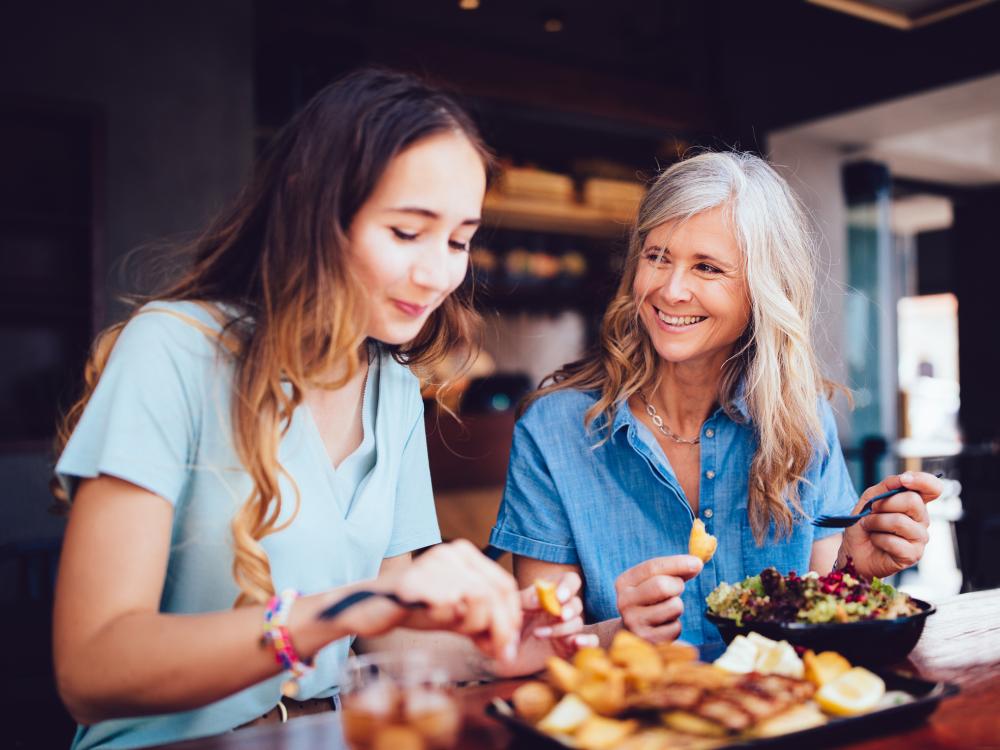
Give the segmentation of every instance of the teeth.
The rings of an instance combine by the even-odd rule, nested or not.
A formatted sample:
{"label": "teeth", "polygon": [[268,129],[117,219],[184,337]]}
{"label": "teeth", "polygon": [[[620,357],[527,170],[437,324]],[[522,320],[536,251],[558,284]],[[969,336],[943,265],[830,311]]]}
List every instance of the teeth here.
{"label": "teeth", "polygon": [[667,315],[661,311],[657,311],[658,316],[661,320],[669,325],[676,326],[682,326],[691,325],[700,322],[706,318],[703,316],[671,316]]}

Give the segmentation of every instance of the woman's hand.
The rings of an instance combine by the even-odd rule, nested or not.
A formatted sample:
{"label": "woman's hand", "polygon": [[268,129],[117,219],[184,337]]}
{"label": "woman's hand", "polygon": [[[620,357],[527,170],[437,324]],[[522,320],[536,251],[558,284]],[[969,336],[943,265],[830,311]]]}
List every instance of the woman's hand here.
{"label": "woman's hand", "polygon": [[691,555],[675,555],[653,558],[622,572],[616,581],[617,602],[624,627],[639,636],[654,643],[674,640],[680,635],[681,629],[679,619],[683,611],[681,596],[686,581],[696,576],[704,566],[700,559]]}
{"label": "woman's hand", "polygon": [[343,615],[342,626],[363,637],[378,636],[398,626],[424,630],[445,630],[469,636],[486,655],[503,662],[513,661],[517,654],[523,619],[520,596],[513,577],[485,556],[471,543],[464,539],[437,545],[411,561],[390,567],[374,582],[373,589],[396,593],[403,601],[426,604],[426,608],[413,610],[403,608],[382,598],[374,598],[349,609]]}
{"label": "woman's hand", "polygon": [[534,673],[542,669],[547,658],[552,655],[567,658],[581,648],[600,645],[597,634],[584,632],[582,601],[579,594],[582,584],[579,574],[571,571],[562,573],[556,581],[556,597],[563,606],[561,616],[557,617],[547,613],[542,608],[534,585],[529,586],[519,592],[524,618],[521,636],[521,646],[515,660],[509,663],[491,665],[491,671],[498,677],[510,677]]}
{"label": "woman's hand", "polygon": [[846,557],[851,557],[858,572],[867,578],[874,576],[885,577],[914,565],[922,556],[928,537],[929,517],[925,504],[941,496],[944,484],[933,475],[921,472],[907,472],[897,476],[891,476],[865,491],[853,512],[857,514],[869,497],[902,487],[910,490],[873,503],[871,514],[845,530],[837,563],[838,567],[846,563]]}

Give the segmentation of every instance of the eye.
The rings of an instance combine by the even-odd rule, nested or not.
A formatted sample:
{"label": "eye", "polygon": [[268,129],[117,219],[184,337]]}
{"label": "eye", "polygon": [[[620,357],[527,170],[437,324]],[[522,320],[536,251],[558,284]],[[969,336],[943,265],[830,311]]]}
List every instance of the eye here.
{"label": "eye", "polygon": [[399,239],[403,241],[413,241],[417,239],[419,233],[408,233],[396,227],[389,227],[395,236]]}
{"label": "eye", "polygon": [[470,248],[471,241],[465,241],[465,242],[454,240],[449,240],[449,246],[453,249],[458,250],[464,252],[469,252]]}
{"label": "eye", "polygon": [[717,274],[721,274],[722,270],[710,264],[706,263],[700,263],[697,267],[698,270],[708,274],[716,275]]}
{"label": "eye", "polygon": [[664,265],[669,261],[669,257],[662,250],[650,249],[645,252],[645,258],[653,264]]}

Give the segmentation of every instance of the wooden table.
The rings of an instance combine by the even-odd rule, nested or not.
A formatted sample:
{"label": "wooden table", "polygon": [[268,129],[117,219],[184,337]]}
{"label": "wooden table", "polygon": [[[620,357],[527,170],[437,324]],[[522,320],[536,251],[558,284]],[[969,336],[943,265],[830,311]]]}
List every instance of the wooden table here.
{"label": "wooden table", "polygon": [[[959,695],[944,701],[927,722],[904,731],[845,746],[859,750],[922,750],[926,748],[1000,748],[1000,588],[989,591],[961,595],[940,603],[936,614],[928,619],[923,636],[907,662],[899,666],[928,680],[954,682],[962,688]],[[162,746],[178,750],[303,750],[310,749],[334,750],[345,747],[337,713],[328,713],[296,719],[288,724],[242,730],[215,737]],[[501,681],[494,684],[464,689],[466,722],[459,744],[460,750],[504,750],[519,745],[514,737],[502,726],[485,716],[484,707],[494,696],[508,697],[520,681]]]}

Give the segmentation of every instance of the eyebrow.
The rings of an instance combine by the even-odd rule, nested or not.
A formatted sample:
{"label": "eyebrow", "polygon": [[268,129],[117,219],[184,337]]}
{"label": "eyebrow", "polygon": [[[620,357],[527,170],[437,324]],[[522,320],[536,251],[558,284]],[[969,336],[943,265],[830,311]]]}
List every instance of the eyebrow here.
{"label": "eyebrow", "polygon": [[[731,264],[716,257],[705,253],[697,253],[692,257],[696,260],[709,260],[719,265],[729,267]],[[644,253],[653,250],[659,251],[666,255],[670,255],[670,251],[669,247],[656,245],[649,245],[644,248]]]}
{"label": "eyebrow", "polygon": [[[386,212],[411,214],[434,220],[442,218],[438,213],[425,208],[404,206],[405,207],[392,208],[386,209]],[[462,226],[478,226],[481,222],[481,217],[476,217],[463,220],[461,223]]]}

